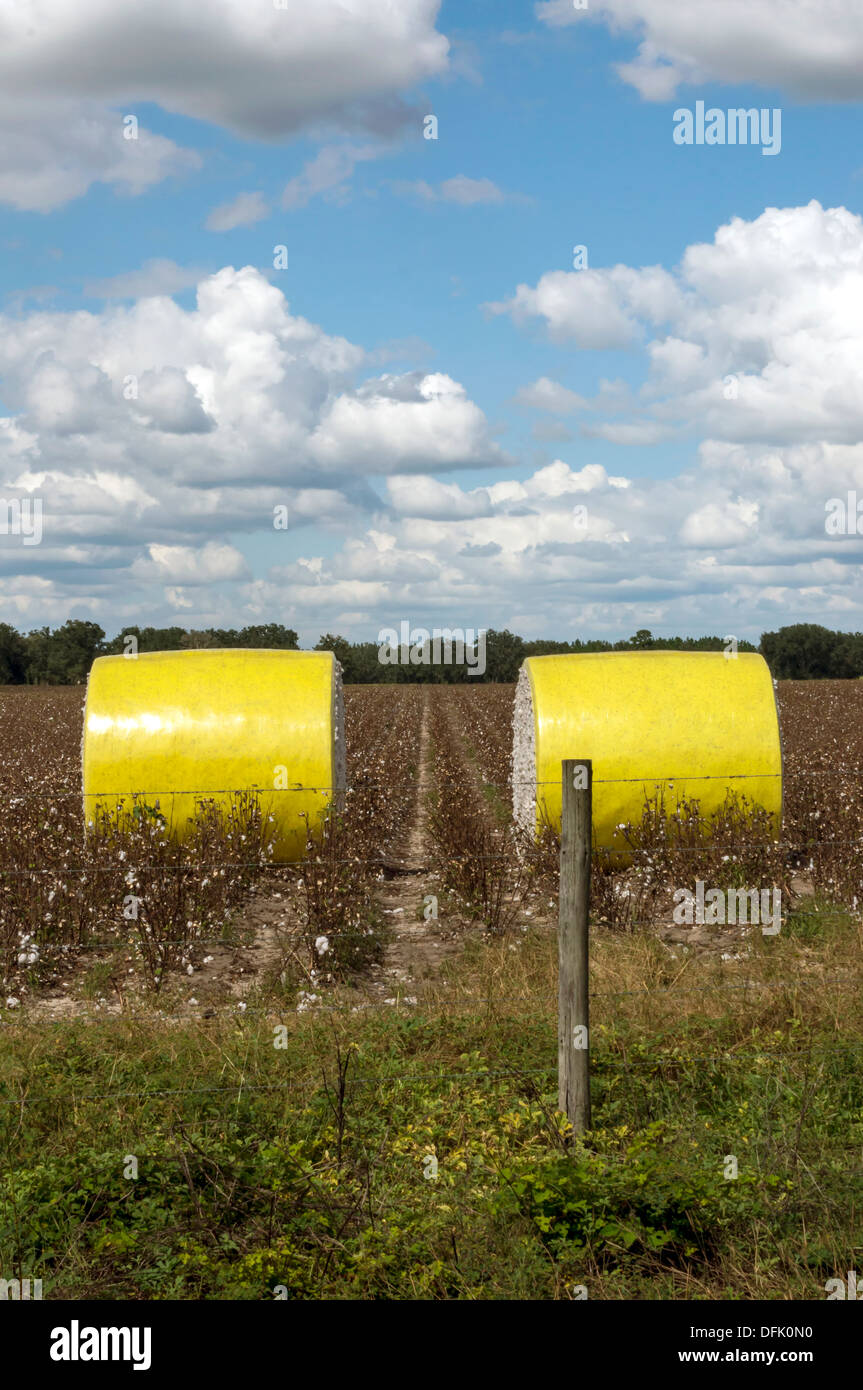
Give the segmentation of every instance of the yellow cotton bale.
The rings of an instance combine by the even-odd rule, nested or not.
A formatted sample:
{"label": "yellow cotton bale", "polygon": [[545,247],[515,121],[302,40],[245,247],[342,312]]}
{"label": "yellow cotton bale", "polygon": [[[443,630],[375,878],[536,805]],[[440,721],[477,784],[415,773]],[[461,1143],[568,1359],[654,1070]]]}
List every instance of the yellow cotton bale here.
{"label": "yellow cotton bale", "polygon": [[778,836],[782,809],[782,753],[774,685],[766,662],[756,653],[645,651],[591,653],[530,658],[523,663],[516,691],[513,754],[514,815],[519,824],[533,833],[545,822],[559,830],[561,813],[561,762],[567,758],[593,760],[593,822],[596,847],[622,848],[625,842],[617,827],[640,820],[646,799],[664,791],[666,807],[673,807],[679,798],[698,799],[706,817],[721,807],[730,790],[771,813]]}
{"label": "yellow cotton bale", "polygon": [[92,821],[97,805],[127,815],[136,800],[159,808],[171,834],[182,841],[190,832],[197,802],[204,798],[228,807],[233,793],[258,791],[263,815],[272,817],[275,862],[293,862],[304,857],[308,828],[318,830],[325,812],[345,786],[345,753],[341,669],[332,653],[267,650],[210,649],[105,657],[95,660],[88,681],[83,738],[83,782],[85,821]]}

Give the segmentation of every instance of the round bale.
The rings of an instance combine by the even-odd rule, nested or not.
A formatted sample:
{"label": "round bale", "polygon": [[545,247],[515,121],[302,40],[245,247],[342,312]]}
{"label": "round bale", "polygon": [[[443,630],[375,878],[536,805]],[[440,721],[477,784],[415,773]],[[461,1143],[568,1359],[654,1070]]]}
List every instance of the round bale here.
{"label": "round bale", "polygon": [[564,759],[592,759],[594,843],[598,847],[624,849],[620,825],[640,822],[646,799],[663,792],[666,808],[673,809],[679,798],[697,799],[704,817],[720,809],[730,790],[773,815],[778,836],[782,810],[782,754],[774,684],[764,659],[755,653],[652,651],[608,652],[532,657],[523,662],[517,685],[514,715],[513,792],[515,821],[533,834],[546,822],[559,831],[561,812],[561,764]]}
{"label": "round bale", "polygon": [[237,792],[259,792],[262,814],[273,817],[274,861],[291,863],[304,857],[308,832],[317,833],[328,808],[345,787],[345,750],[341,668],[332,653],[247,649],[206,649],[104,657],[95,660],[88,681],[83,738],[83,781],[85,824],[92,821],[97,806],[106,807],[112,815],[128,815],[135,803],[158,807],[170,834],[181,841],[191,832],[197,802],[206,798],[226,809]]}

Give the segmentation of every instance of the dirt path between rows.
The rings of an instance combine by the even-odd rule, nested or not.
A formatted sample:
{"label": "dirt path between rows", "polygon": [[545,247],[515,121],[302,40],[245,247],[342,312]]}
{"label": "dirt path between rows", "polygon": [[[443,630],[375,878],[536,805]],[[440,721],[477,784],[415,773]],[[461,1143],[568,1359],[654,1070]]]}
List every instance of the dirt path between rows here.
{"label": "dirt path between rows", "polygon": [[430,833],[428,823],[428,800],[432,785],[430,722],[430,689],[424,688],[418,755],[417,789],[412,820],[401,842],[396,844],[377,896],[378,906],[392,934],[382,964],[373,968],[363,986],[365,992],[376,998],[398,1000],[415,999],[423,981],[439,976],[442,960],[460,950],[461,930],[447,929],[435,915],[438,890],[437,877],[430,865]]}

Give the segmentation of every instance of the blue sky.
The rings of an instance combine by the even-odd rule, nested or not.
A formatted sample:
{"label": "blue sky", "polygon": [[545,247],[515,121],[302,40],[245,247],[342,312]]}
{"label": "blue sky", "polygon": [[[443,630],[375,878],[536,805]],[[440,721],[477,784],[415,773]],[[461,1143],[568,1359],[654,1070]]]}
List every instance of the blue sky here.
{"label": "blue sky", "polygon": [[[41,502],[42,539],[26,547],[12,525],[0,537],[0,618],[22,628],[90,616],[112,633],[131,621],[201,625],[284,620],[310,642],[324,629],[364,638],[405,618],[427,625],[509,626],[536,636],[625,635],[635,627],[755,636],[766,627],[804,619],[860,627],[860,537],[825,534],[825,501],[863,486],[855,339],[844,312],[863,299],[862,25],[850,0],[791,0],[780,22],[769,0],[675,7],[669,0],[598,0],[584,13],[567,4],[354,0],[352,33],[336,0],[277,6],[219,0],[207,9],[155,0],[119,71],[103,77],[97,54],[115,51],[123,20],[104,0],[83,0],[76,11],[47,0],[31,35],[2,20],[0,212],[0,404],[0,502]],[[701,101],[709,108],[780,108],[782,151],[767,157],[758,146],[674,144],[674,111]],[[572,535],[569,519],[578,502],[588,505],[587,534]],[[288,532],[273,531],[273,505],[289,505]],[[587,246],[588,269],[573,269],[573,245]],[[121,138],[129,113],[140,125],[137,142]],[[273,268],[274,246],[288,246],[288,269]],[[438,118],[438,139],[422,138],[427,113]],[[143,393],[127,402],[122,383],[133,375]]]}

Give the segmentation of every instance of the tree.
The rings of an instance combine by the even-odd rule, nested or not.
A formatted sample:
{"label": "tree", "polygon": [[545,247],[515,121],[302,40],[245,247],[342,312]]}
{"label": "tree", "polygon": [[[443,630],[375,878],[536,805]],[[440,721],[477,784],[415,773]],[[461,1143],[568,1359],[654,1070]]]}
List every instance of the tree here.
{"label": "tree", "polygon": [[486,650],[486,672],[483,680],[493,682],[515,682],[525,656],[525,644],[523,639],[507,630],[499,631],[490,628],[485,636]]}
{"label": "tree", "polygon": [[400,673],[402,668],[395,666],[385,666],[378,661],[378,646],[373,642],[359,643],[351,643],[344,637],[327,633],[319,638],[314,651],[332,651],[342,667],[343,679],[346,684],[392,683],[404,678]]}
{"label": "tree", "polygon": [[137,641],[138,652],[154,652],[179,650],[183,648],[183,640],[186,635],[185,630],[179,627],[159,628],[148,627],[140,628],[133,625],[126,627],[115,637],[104,644],[104,655],[124,654],[127,649],[125,638],[134,636]]}
{"label": "tree", "polygon": [[333,653],[342,667],[344,679],[348,680],[346,673],[352,665],[352,656],[353,648],[346,638],[328,633],[321,636],[313,649],[320,652],[328,651]]}
{"label": "tree", "polygon": [[276,623],[244,627],[238,635],[237,645],[241,647],[298,650],[298,634],[293,630]]}
{"label": "tree", "polygon": [[80,620],[69,620],[63,626],[52,631],[47,627],[31,632],[27,638],[28,654],[27,678],[30,683],[65,684],[80,684],[85,682],[93,661],[103,653],[104,630],[96,623]]}
{"label": "tree", "polygon": [[840,634],[831,659],[831,675],[836,678],[860,678],[863,674],[863,634],[856,633],[852,634]]}
{"label": "tree", "polygon": [[764,633],[761,638],[760,649],[776,679],[813,679],[829,677],[834,674],[834,660],[841,635],[817,624],[797,624],[784,627],[775,632]]}
{"label": "tree", "polygon": [[27,645],[25,639],[13,628],[8,624],[0,623],[0,684],[21,684],[26,680],[27,662]]}

